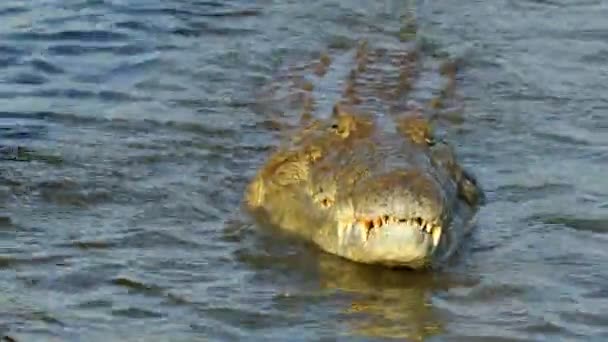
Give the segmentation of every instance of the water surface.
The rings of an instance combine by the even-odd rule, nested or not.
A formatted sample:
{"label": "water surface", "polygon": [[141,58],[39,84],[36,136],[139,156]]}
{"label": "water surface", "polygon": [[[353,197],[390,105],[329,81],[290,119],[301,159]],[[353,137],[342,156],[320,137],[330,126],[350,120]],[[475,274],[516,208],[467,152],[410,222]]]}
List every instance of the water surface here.
{"label": "water surface", "polygon": [[[21,341],[192,340],[368,340],[390,338],[437,341],[607,340],[608,183],[605,174],[608,157],[608,102],[605,97],[608,71],[608,3],[604,1],[377,1],[342,1],[49,0],[32,2],[4,1],[0,4],[0,283],[0,331]],[[285,67],[309,63],[325,50],[347,55],[361,38],[376,44],[396,45],[407,13],[413,13],[419,28],[416,39],[428,55],[449,56],[464,61],[457,78],[465,109],[449,134],[466,166],[475,172],[487,193],[488,203],[482,208],[475,233],[448,270],[435,273],[398,272],[356,265],[322,253],[296,241],[283,241],[260,230],[239,210],[243,188],[277,141],[268,125],[271,113],[260,105],[260,90],[278,80]],[[329,104],[338,93],[330,83],[321,92]]]}

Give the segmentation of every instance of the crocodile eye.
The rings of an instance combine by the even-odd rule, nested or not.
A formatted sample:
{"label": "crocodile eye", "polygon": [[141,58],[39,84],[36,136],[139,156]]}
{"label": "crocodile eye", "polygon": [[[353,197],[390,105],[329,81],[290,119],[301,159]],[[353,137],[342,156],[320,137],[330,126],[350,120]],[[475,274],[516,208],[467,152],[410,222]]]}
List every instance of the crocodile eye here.
{"label": "crocodile eye", "polygon": [[333,124],[331,127],[332,129],[337,130],[339,128],[338,124]]}

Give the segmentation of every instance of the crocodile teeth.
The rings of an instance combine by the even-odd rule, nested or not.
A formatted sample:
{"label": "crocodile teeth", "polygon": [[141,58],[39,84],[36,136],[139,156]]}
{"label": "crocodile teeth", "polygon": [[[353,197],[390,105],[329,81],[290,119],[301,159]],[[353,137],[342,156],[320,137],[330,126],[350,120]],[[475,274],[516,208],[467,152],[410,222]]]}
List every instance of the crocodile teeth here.
{"label": "crocodile teeth", "polygon": [[422,232],[432,235],[434,241],[438,241],[441,233],[441,228],[437,224],[430,222],[426,221],[420,217],[412,218],[399,218],[392,216],[386,215],[382,215],[384,216],[379,216],[372,219],[359,219],[358,221],[364,226],[366,230],[368,235],[372,229],[380,228],[385,225],[398,222],[408,225],[412,227],[416,227]]}
{"label": "crocodile teeth", "polygon": [[441,233],[441,228],[437,226],[433,229],[432,233],[433,245],[437,247],[440,241]]}

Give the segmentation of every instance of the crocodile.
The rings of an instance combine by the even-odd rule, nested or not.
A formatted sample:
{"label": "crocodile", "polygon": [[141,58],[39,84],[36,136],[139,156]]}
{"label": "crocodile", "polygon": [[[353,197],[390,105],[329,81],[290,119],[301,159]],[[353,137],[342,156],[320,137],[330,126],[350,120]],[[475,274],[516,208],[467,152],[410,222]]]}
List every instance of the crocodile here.
{"label": "crocodile", "polygon": [[[360,263],[416,269],[431,268],[440,265],[453,255],[470,231],[477,213],[484,200],[484,193],[475,176],[461,164],[453,146],[436,133],[433,116],[424,114],[426,109],[409,105],[406,110],[392,110],[390,126],[362,107],[373,88],[375,98],[386,99],[394,102],[410,91],[419,70],[418,51],[403,53],[394,86],[385,86],[379,81],[361,91],[358,80],[366,79],[372,58],[366,41],[357,48],[354,58],[355,65],[347,77],[341,99],[332,105],[324,117],[316,117],[312,93],[314,86],[309,82],[300,83],[303,90],[301,98],[302,115],[298,124],[281,126],[287,137],[258,170],[247,186],[244,197],[245,207],[258,221],[305,239],[326,252]],[[445,62],[438,69],[449,81],[439,94],[429,102],[429,109],[441,107],[449,95],[454,93],[456,63]],[[324,77],[332,60],[323,54],[318,63],[311,65],[316,77]],[[381,51],[373,58],[380,58],[386,54]]]}

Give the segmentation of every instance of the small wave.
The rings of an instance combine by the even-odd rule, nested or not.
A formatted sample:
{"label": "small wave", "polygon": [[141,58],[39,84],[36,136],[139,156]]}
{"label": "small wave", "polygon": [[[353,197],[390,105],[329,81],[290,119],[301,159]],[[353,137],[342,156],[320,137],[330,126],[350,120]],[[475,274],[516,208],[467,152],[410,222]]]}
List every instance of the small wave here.
{"label": "small wave", "polygon": [[99,91],[92,91],[69,88],[70,89],[50,89],[30,91],[16,91],[0,92],[0,98],[11,99],[22,97],[47,98],[59,98],[81,100],[97,99],[109,101],[120,102],[150,101],[150,98],[138,97],[123,92],[103,90]]}
{"label": "small wave", "polygon": [[7,45],[0,45],[0,55],[5,56],[9,55],[10,56],[21,56],[27,54],[27,51],[13,46]]}
{"label": "small wave", "polygon": [[[36,161],[54,165],[61,164],[64,160],[59,156],[49,154],[28,149],[21,146],[18,145],[14,146],[0,146],[0,160],[5,160],[19,162],[25,162]],[[22,138],[26,138],[29,136],[26,134],[18,134],[16,135],[7,135],[14,139]]]}
{"label": "small wave", "polygon": [[37,184],[35,187],[39,190],[41,198],[45,201],[55,204],[81,207],[85,207],[110,201],[112,197],[112,191],[105,189],[97,189],[91,190],[83,188],[83,186],[75,182],[68,180],[59,180],[55,181],[45,181]]}
{"label": "small wave", "polygon": [[202,310],[204,314],[210,318],[240,329],[257,329],[287,327],[295,323],[291,320],[285,320],[286,317],[273,314],[264,313],[260,311],[246,310],[242,308],[228,307],[216,307]]}
{"label": "small wave", "polygon": [[33,68],[38,71],[42,72],[46,74],[60,74],[65,73],[63,69],[47,61],[40,59],[33,59],[30,63]]}
{"label": "small wave", "polygon": [[147,17],[161,15],[177,16],[190,17],[196,17],[200,13],[195,13],[189,10],[183,8],[173,7],[163,7],[159,8],[143,7],[131,6],[115,5],[115,11],[125,14],[136,16],[140,16]]}
{"label": "small wave", "polygon": [[198,23],[193,23],[188,27],[177,28],[171,32],[173,34],[188,37],[198,37],[206,35],[211,35],[228,36],[232,35],[237,36],[241,36],[250,34],[254,34],[256,31],[252,29],[239,28],[235,27],[230,27],[220,26],[205,22],[200,22]]}
{"label": "small wave", "polygon": [[161,288],[151,285],[147,285],[142,282],[125,277],[119,277],[112,279],[111,283],[114,285],[123,287],[127,288],[131,290],[142,291],[153,291],[158,292],[162,290]]}
{"label": "small wave", "polygon": [[230,3],[226,2],[202,1],[198,1],[185,6],[173,7],[156,7],[126,6],[117,4],[113,6],[116,11],[125,14],[140,16],[159,16],[157,15],[176,17],[180,18],[213,17],[225,18],[228,17],[247,17],[256,16],[261,13],[261,9],[255,8],[234,8],[222,10],[218,8],[226,8]]}
{"label": "small wave", "polygon": [[8,256],[0,256],[0,269],[5,268],[14,268],[19,266],[28,265],[43,265],[63,263],[71,256],[63,255],[47,255],[45,256],[16,257]]}
{"label": "small wave", "polygon": [[187,300],[180,296],[167,291],[161,287],[156,285],[149,285],[137,280],[132,279],[125,276],[120,276],[111,280],[111,284],[115,286],[119,286],[128,289],[130,292],[144,294],[150,296],[155,296],[163,298],[167,304],[176,305],[192,304]]}
{"label": "small wave", "polygon": [[7,68],[18,64],[19,63],[19,59],[17,57],[11,56],[7,56],[9,57],[0,57],[0,69],[5,68]]}
{"label": "small wave", "polygon": [[[0,118],[0,137],[6,139],[39,139],[47,137],[48,130],[48,126],[45,126],[42,121],[23,119],[17,117],[10,119],[4,118]],[[12,151],[8,151],[6,146],[0,145],[0,156],[3,152],[11,152],[16,153],[15,147]]]}
{"label": "small wave", "polygon": [[18,84],[25,85],[42,85],[48,83],[48,79],[42,75],[23,72],[25,73],[20,73],[8,79],[8,83]]}
{"label": "small wave", "polygon": [[151,50],[147,47],[135,44],[129,44],[114,46],[87,46],[72,44],[53,45],[47,49],[48,54],[54,56],[80,56],[106,53],[121,56],[130,56],[144,53]]}
{"label": "small wave", "polygon": [[80,30],[76,30],[72,31],[65,31],[50,33],[30,32],[4,34],[5,39],[20,41],[43,41],[47,42],[52,41],[79,41],[88,43],[93,42],[109,42],[126,41],[129,37],[127,34],[102,30],[92,30],[88,31]]}
{"label": "small wave", "polygon": [[146,131],[152,128],[162,127],[163,123],[147,119],[141,120],[129,120],[120,118],[116,119],[107,118],[96,116],[92,116],[78,115],[73,113],[46,111],[24,112],[14,112],[0,111],[0,120],[7,119],[7,122],[21,122],[24,120],[33,120],[41,122],[51,122],[75,125],[97,125],[110,124],[113,128],[120,129],[125,129],[131,131],[138,128]]}
{"label": "small wave", "polygon": [[120,28],[136,31],[147,32],[153,32],[158,31],[155,27],[148,23],[138,21],[134,21],[130,20],[132,21],[123,21],[116,23],[115,22],[115,27]]}
{"label": "small wave", "polygon": [[606,281],[602,281],[602,282],[597,284],[598,288],[587,292],[584,296],[584,298],[589,299],[598,299],[605,300],[608,296],[608,289],[604,288],[599,284],[604,284],[605,282]]}
{"label": "small wave", "polygon": [[581,231],[586,231],[596,233],[608,233],[608,218],[583,218],[568,216],[546,216],[544,217],[538,217],[543,223],[553,225],[562,225],[566,227]]}
{"label": "small wave", "polygon": [[539,199],[546,198],[547,196],[564,193],[566,191],[572,191],[572,185],[553,183],[544,183],[546,184],[530,185],[523,185],[515,184],[500,186],[495,191],[502,199],[513,202],[518,203],[525,200]]}
{"label": "small wave", "polygon": [[580,310],[568,310],[570,311],[562,312],[560,315],[563,320],[569,322],[570,324],[574,323],[579,324],[586,327],[590,326],[595,327],[601,329],[605,329],[608,325],[608,317],[602,313],[596,312],[584,312]]}
{"label": "small wave", "polygon": [[153,231],[147,230],[149,231],[142,231],[130,234],[120,239],[116,240],[116,247],[133,248],[142,248],[163,247],[161,248],[178,247],[184,248],[188,247],[193,248],[201,247],[196,241],[182,239],[174,235],[167,232]]}
{"label": "small wave", "polygon": [[75,306],[76,308],[83,309],[98,309],[111,308],[113,304],[114,303],[110,300],[104,299],[99,299],[95,300],[87,300],[76,305]]}
{"label": "small wave", "polygon": [[40,269],[36,272],[31,272],[22,279],[28,282],[38,290],[51,291],[70,294],[83,293],[96,290],[104,286],[109,277],[117,272],[119,267],[113,264],[89,265],[78,263],[74,263],[64,267],[57,267],[50,271],[48,267],[44,270]]}
{"label": "small wave", "polygon": [[608,50],[604,49],[591,53],[588,53],[582,56],[580,59],[581,62],[587,64],[593,64],[598,66],[602,66],[605,65],[608,60]]}
{"label": "small wave", "polygon": [[[68,246],[72,246],[82,250],[105,249],[110,249],[116,246],[115,245],[115,244],[109,241],[97,240],[88,240],[84,241],[74,241]],[[65,246],[67,245],[62,245]]]}
{"label": "small wave", "polygon": [[555,337],[562,336],[569,333],[566,329],[553,322],[547,321],[543,319],[531,321],[527,323],[516,329],[527,334],[541,334],[544,336],[548,336],[555,335]]}
{"label": "small wave", "polygon": [[502,301],[506,298],[520,298],[526,295],[528,290],[525,287],[514,284],[503,283],[493,284],[484,284],[482,283],[470,290],[469,294],[459,299],[453,298],[459,300],[465,300],[472,305],[474,302],[483,303],[487,303],[497,301]]}
{"label": "small wave", "polygon": [[97,92],[74,89],[53,89],[47,90],[33,92],[29,95],[37,97],[53,98],[60,97],[76,99],[89,99],[98,98],[106,100],[121,101],[123,102],[128,101],[146,100],[143,98],[136,98],[128,94],[114,91],[95,91]]}
{"label": "small wave", "polygon": [[6,8],[0,9],[0,17],[3,16],[12,16],[28,12],[29,10],[28,8],[24,7],[10,7]]}
{"label": "small wave", "polygon": [[154,311],[139,308],[130,307],[126,309],[116,309],[111,311],[112,315],[117,316],[142,319],[143,318],[160,318],[165,316],[165,314]]}
{"label": "small wave", "polygon": [[249,17],[261,15],[262,13],[261,9],[252,8],[250,9],[238,9],[218,11],[206,11],[197,15],[197,17],[215,17],[220,18],[237,17],[235,18],[244,17]]}
{"label": "small wave", "polygon": [[[15,227],[10,217],[8,216],[4,216],[0,215],[0,229],[4,229],[11,228]],[[0,191],[2,191],[1,188]]]}

